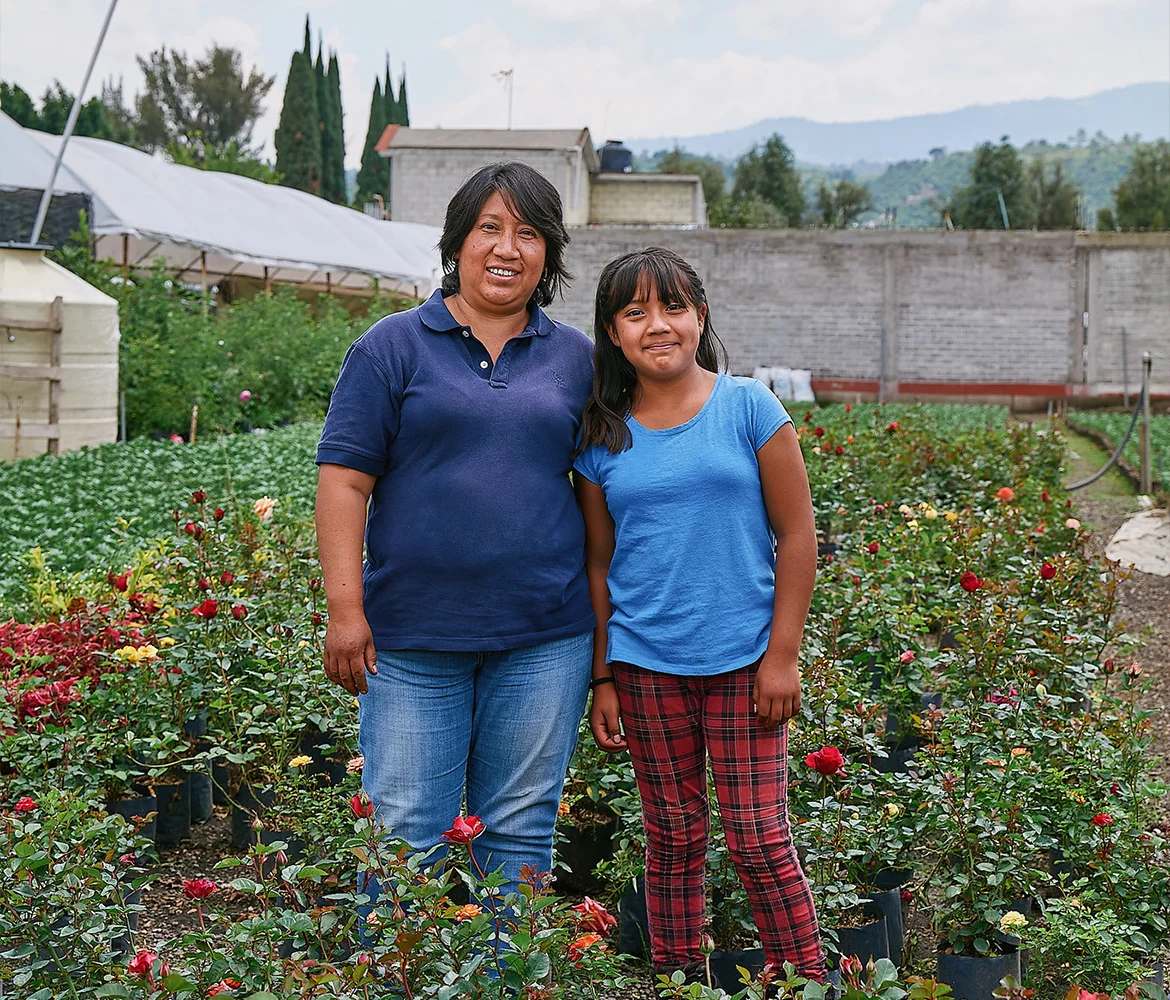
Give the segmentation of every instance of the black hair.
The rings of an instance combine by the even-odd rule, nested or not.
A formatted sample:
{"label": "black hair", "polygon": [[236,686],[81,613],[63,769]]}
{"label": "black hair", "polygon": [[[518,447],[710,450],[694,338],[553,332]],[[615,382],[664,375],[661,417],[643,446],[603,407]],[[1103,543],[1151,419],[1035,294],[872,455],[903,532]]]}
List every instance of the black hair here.
{"label": "black hair", "polygon": [[663,302],[686,302],[698,312],[707,306],[695,360],[703,368],[716,373],[727,368],[727,353],[713,327],[705,290],[697,271],[677,253],[661,247],[648,247],[624,255],[608,263],[599,276],[595,304],[594,335],[595,340],[594,359],[595,369],[593,391],[583,413],[581,448],[595,444],[604,445],[610,453],[618,453],[632,447],[632,438],[626,422],[637,383],[636,370],[610,336],[617,314],[636,298],[644,297],[652,288]]}
{"label": "black hair", "polygon": [[564,264],[564,250],[570,238],[563,221],[562,203],[558,192],[551,182],[527,164],[510,161],[490,164],[479,169],[463,184],[449,202],[438,247],[444,272],[442,289],[445,296],[459,291],[458,254],[478,219],[483,206],[492,194],[498,192],[516,217],[536,229],[545,240],[545,263],[541,278],[528,305],[548,306],[572,277]]}

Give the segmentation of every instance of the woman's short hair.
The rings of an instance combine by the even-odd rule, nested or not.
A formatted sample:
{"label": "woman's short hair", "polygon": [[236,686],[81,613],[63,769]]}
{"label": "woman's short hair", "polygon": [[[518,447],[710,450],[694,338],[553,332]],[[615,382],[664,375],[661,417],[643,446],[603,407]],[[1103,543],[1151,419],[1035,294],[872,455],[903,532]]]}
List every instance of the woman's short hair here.
{"label": "woman's short hair", "polygon": [[444,272],[442,288],[445,295],[459,291],[458,253],[477,221],[484,205],[492,193],[498,192],[514,215],[537,230],[544,239],[546,248],[544,270],[529,305],[548,306],[572,277],[564,265],[564,250],[570,238],[563,221],[562,201],[554,185],[533,168],[520,162],[510,161],[490,164],[479,169],[463,184],[449,202],[438,247]]}

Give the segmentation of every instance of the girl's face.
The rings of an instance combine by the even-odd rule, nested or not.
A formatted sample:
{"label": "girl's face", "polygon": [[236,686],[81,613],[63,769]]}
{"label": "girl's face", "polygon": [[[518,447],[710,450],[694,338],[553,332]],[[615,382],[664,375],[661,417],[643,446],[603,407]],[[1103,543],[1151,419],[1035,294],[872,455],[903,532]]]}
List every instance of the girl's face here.
{"label": "girl's face", "polygon": [[609,337],[633,366],[639,379],[668,380],[683,374],[696,365],[696,355],[707,311],[705,305],[698,309],[684,300],[663,300],[652,284],[646,283],[640,286],[633,300],[617,311]]}

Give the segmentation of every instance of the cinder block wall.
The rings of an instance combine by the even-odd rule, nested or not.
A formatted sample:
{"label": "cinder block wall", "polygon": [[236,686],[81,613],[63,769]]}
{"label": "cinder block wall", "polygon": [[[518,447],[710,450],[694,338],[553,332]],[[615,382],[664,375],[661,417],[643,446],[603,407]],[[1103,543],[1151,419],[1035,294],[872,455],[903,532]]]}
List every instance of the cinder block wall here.
{"label": "cinder block wall", "polygon": [[1141,349],[1154,352],[1154,391],[1170,394],[1170,234],[1096,234],[1009,232],[932,233],[629,229],[598,228],[574,232],[567,261],[576,278],[565,299],[550,310],[557,318],[589,331],[592,321],[592,299],[598,273],[605,262],[628,250],[652,244],[670,246],[693,263],[704,278],[715,323],[737,373],[771,364],[810,369],[823,387],[838,381],[840,389],[895,394],[1016,396],[1108,394],[1121,391],[1121,326],[1128,337],[1131,387],[1135,385]]}
{"label": "cinder block wall", "polygon": [[534,168],[553,183],[561,197],[567,225],[583,225],[588,219],[590,196],[590,177],[584,162],[579,167],[580,179],[576,179],[576,156],[561,150],[516,150],[416,149],[406,148],[393,151],[391,158],[390,199],[391,219],[442,227],[448,202],[465,180],[480,167],[489,163],[511,160],[523,162]]}
{"label": "cinder block wall", "polygon": [[668,175],[636,174],[599,174],[592,180],[589,220],[593,224],[704,225],[706,220],[695,216],[702,199],[696,197],[696,182],[672,178]]}

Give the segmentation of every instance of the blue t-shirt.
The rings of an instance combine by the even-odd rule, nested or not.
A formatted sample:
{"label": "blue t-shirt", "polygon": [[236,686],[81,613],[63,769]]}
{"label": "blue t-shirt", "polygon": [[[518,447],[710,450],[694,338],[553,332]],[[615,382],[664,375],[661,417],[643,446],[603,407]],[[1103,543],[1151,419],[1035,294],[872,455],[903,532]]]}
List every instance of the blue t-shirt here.
{"label": "blue t-shirt", "polygon": [[554,322],[534,307],[528,328],[507,343],[494,365],[485,347],[453,318],[438,291],[420,307],[383,318],[359,338],[347,352],[328,412],[315,461],[349,467],[376,476],[369,509],[363,575],[364,609],[378,650],[496,651],[529,646],[587,632],[594,624],[584,567],[584,527],[569,476],[584,406],[592,387],[592,342],[579,330]]}
{"label": "blue t-shirt", "polygon": [[589,446],[575,461],[575,471],[602,487],[615,527],[615,549],[608,576],[612,613],[608,626],[607,658],[670,674],[694,676],[719,674],[753,664],[766,651],[774,609],[775,539],[764,503],[756,453],[790,418],[774,394],[757,379],[719,375],[705,404],[694,417],[673,429],[649,430],[627,416],[633,447],[616,455],[599,445]]}

